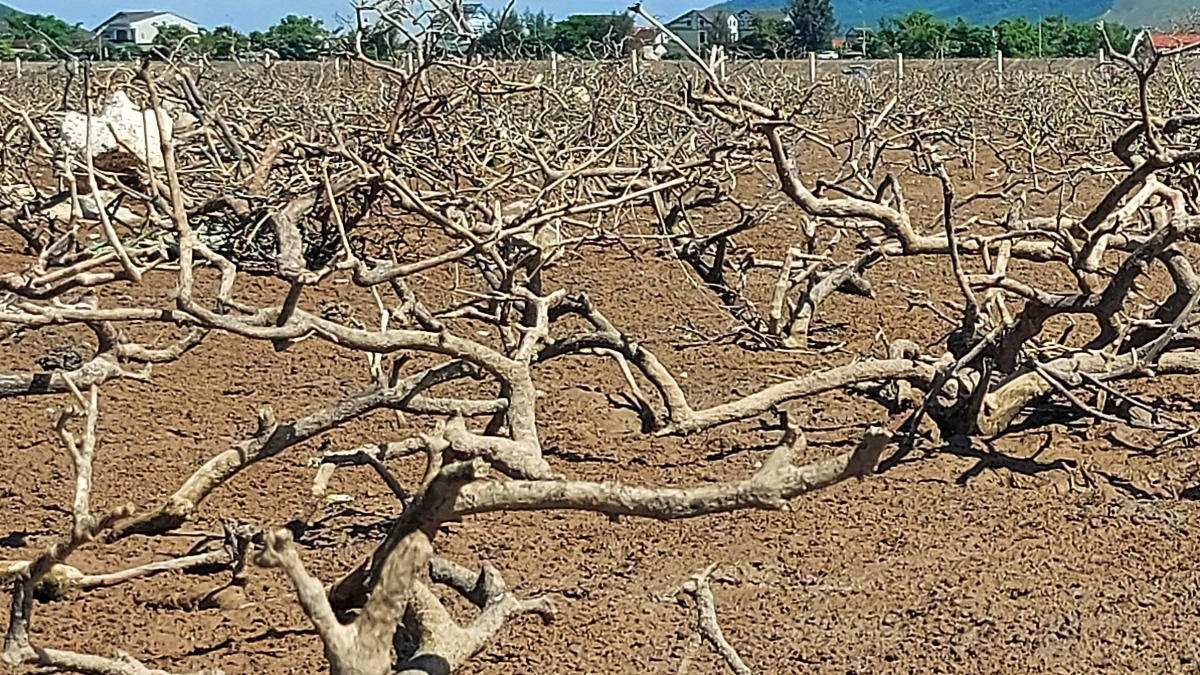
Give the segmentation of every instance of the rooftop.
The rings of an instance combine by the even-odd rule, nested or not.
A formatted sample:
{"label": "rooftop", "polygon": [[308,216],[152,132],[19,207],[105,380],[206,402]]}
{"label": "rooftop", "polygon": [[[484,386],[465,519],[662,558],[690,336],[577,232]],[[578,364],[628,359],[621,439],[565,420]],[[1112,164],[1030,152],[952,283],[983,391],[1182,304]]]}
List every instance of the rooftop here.
{"label": "rooftop", "polygon": [[748,9],[738,13],[747,12],[756,17],[762,19],[787,20],[790,18],[787,11],[780,9]]}
{"label": "rooftop", "polygon": [[1177,34],[1152,34],[1150,37],[1151,43],[1154,48],[1160,50],[1166,50],[1189,46],[1200,43],[1200,34],[1194,33],[1179,33]]}
{"label": "rooftop", "polygon": [[123,11],[114,15],[102,23],[96,30],[114,22],[120,20],[132,23],[154,18],[159,16],[172,15],[189,21],[191,20],[169,11]]}

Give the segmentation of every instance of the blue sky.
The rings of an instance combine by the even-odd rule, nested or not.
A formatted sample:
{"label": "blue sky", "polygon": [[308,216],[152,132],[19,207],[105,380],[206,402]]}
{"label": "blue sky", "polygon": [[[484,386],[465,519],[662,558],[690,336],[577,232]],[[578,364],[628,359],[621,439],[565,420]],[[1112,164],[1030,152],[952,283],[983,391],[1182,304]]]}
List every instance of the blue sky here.
{"label": "blue sky", "polygon": [[[53,14],[71,23],[83,23],[86,28],[92,29],[119,10],[170,10],[210,28],[221,25],[230,25],[244,32],[265,29],[287,14],[309,15],[323,19],[329,27],[336,25],[336,16],[354,17],[349,0],[32,0],[0,0],[22,11],[41,14]],[[574,13],[601,13],[624,10],[631,2],[619,0],[545,0],[541,3],[517,0],[515,7],[522,8],[526,3],[536,10],[542,9],[559,19]],[[662,0],[646,3],[646,7],[659,16],[672,18],[690,8],[688,0]],[[504,0],[485,1],[485,5],[502,7]],[[706,0],[705,6],[716,0]]]}

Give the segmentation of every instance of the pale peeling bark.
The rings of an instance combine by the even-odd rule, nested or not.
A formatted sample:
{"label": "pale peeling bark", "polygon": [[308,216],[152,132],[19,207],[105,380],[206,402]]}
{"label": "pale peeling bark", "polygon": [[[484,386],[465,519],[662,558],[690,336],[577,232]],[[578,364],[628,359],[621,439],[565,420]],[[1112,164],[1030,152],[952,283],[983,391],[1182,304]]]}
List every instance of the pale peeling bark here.
{"label": "pale peeling bark", "polygon": [[451,617],[435,594],[424,583],[416,583],[406,619],[418,636],[417,651],[397,668],[397,675],[444,675],[456,671],[487,646],[508,620],[523,614],[536,613],[546,621],[552,620],[556,612],[554,604],[547,598],[522,600],[510,593],[494,567],[486,562],[476,584],[481,591],[480,613],[467,627],[462,627]]}
{"label": "pale peeling bark", "polygon": [[674,422],[663,430],[662,434],[686,435],[762,414],[783,402],[845,388],[856,383],[904,379],[927,383],[933,378],[934,370],[931,366],[907,359],[889,359],[862,361],[810,374],[768,388],[739,400],[698,411],[688,410],[674,416]]}
{"label": "pale peeling bark", "polygon": [[[24,662],[55,670],[80,673],[86,675],[176,675],[166,671],[148,668],[128,654],[119,651],[115,658],[109,658],[58,650],[33,647],[29,651]],[[190,675],[224,675],[224,671],[217,669],[205,669],[194,672]]]}
{"label": "pale peeling bark", "polygon": [[0,399],[43,394],[58,394],[70,392],[65,380],[68,376],[80,389],[103,384],[111,380],[123,378],[147,379],[149,372],[131,372],[122,368],[113,355],[102,354],[69,373],[58,371],[42,373],[0,374]]}
{"label": "pale peeling bark", "polygon": [[736,675],[753,675],[753,671],[747,666],[736,650],[725,638],[716,615],[715,599],[708,581],[709,576],[715,568],[715,564],[689,579],[683,586],[683,591],[692,597],[696,603],[698,616],[697,626],[700,634],[711,643]]}
{"label": "pale peeling bark", "polygon": [[[102,574],[85,574],[75,567],[56,563],[42,578],[37,587],[38,593],[51,600],[61,600],[79,591],[107,587],[168,572],[212,565],[227,565],[233,562],[228,552],[223,551],[210,552],[150,563],[117,572]],[[0,560],[0,583],[11,582],[27,571],[31,565],[30,561],[10,561]]]}
{"label": "pale peeling bark", "polygon": [[780,509],[791,499],[851,478],[872,473],[892,435],[882,428],[870,427],[854,451],[802,466],[793,465],[794,456],[806,448],[803,437],[793,430],[756,473],[744,480],[710,484],[689,488],[653,488],[628,486],[618,483],[598,483],[578,481],[506,481],[471,483],[461,489],[454,511],[461,515],[500,511],[545,510],[575,510],[665,520],[688,518],[749,508]]}
{"label": "pale peeling bark", "polygon": [[[986,437],[993,437],[1004,432],[1029,403],[1053,390],[1053,386],[1037,372],[1030,370],[1017,373],[985,397],[976,420],[979,433]],[[1090,373],[1103,379],[1123,369],[1130,372],[1119,374],[1120,378],[1143,375],[1133,370],[1139,366],[1134,351],[1108,359],[1104,354],[1082,352],[1046,363],[1043,367],[1053,372],[1068,374],[1082,372]],[[1200,374],[1200,352],[1188,351],[1184,352],[1168,352],[1162,355],[1153,366],[1153,371],[1159,374]]]}
{"label": "pale peeling bark", "polygon": [[[480,615],[468,629],[460,629],[425,584],[433,552],[431,539],[444,521],[454,516],[453,507],[461,487],[486,477],[487,464],[480,459],[448,465],[437,471],[394,526],[378,550],[359,590],[371,589],[358,616],[349,625],[340,624],[322,585],[306,572],[287,529],[271,533],[257,561],[262,566],[283,568],[296,589],[299,602],[321,637],[332,675],[390,675],[394,665],[393,637],[403,623],[418,637],[419,650],[400,670],[411,673],[449,673],[479,651],[510,616],[531,611],[552,611],[544,600],[521,601],[510,595],[495,571],[486,567],[479,580],[483,595]],[[443,565],[451,576],[460,576],[454,568]]]}
{"label": "pale peeling bark", "polygon": [[461,416],[454,416],[445,427],[443,437],[448,444],[448,449],[459,457],[482,457],[498,470],[512,477],[533,480],[563,478],[560,474],[553,472],[541,453],[541,449],[535,440],[518,441],[495,436],[486,436],[473,433],[466,429],[465,422]]}
{"label": "pale peeling bark", "polygon": [[[431,591],[419,585],[415,570],[426,570],[433,556],[428,536],[445,519],[492,511],[565,509],[668,520],[750,508],[781,509],[794,497],[873,472],[891,436],[885,429],[870,427],[854,451],[802,466],[794,465],[794,457],[806,451],[805,438],[790,426],[784,439],[755,474],[744,480],[681,489],[631,487],[618,484],[555,480],[537,481],[482,481],[477,469],[474,478],[449,480],[463,469],[447,474],[456,464],[442,471],[405,512],[372,559],[335,584],[327,596],[316,597],[316,585],[297,572],[289,572],[301,593],[301,600],[321,631],[330,633],[326,649],[343,638],[339,628],[317,624],[327,607],[350,608],[365,602],[354,639],[360,664],[370,662],[363,670],[351,670],[344,655],[331,656],[335,673],[375,673],[378,663],[379,644],[390,637],[396,608],[408,604],[405,623],[418,639],[418,652],[401,670],[407,673],[449,673],[477,652],[510,616],[527,612],[550,613],[553,607],[543,600],[520,601],[506,594],[497,575],[485,567],[472,600],[482,607],[479,617],[467,629],[457,626]],[[436,562],[437,575],[461,589],[466,585],[462,571],[445,562]],[[447,447],[444,439],[428,438],[430,452],[437,453]],[[472,465],[487,466],[477,458]]]}

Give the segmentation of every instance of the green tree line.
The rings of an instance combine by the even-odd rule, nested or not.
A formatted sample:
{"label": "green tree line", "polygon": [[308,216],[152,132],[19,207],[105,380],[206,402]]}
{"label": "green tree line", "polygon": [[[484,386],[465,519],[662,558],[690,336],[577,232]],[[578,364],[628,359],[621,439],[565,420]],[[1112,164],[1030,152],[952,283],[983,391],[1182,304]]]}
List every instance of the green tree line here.
{"label": "green tree line", "polygon": [[1013,58],[1069,58],[1093,56],[1104,46],[1104,32],[1117,50],[1127,50],[1132,40],[1131,32],[1121,24],[1089,22],[1074,23],[1062,16],[1045,17],[1036,23],[1024,18],[1002,20],[992,25],[972,25],[960,18],[953,22],[944,21],[924,11],[915,11],[898,18],[882,20],[877,28],[864,36],[866,54],[873,58],[889,58],[899,53],[912,58],[981,58],[994,56],[999,49],[1005,56]]}
{"label": "green tree line", "polygon": [[574,15],[558,22],[543,12],[521,14],[510,14],[491,17],[492,28],[481,37],[472,48],[481,55],[493,58],[545,58],[551,53],[589,59],[618,57],[629,53],[633,46],[632,34],[634,27],[633,17],[628,14],[588,15]]}
{"label": "green tree line", "polygon": [[161,58],[176,52],[192,55],[203,55],[216,60],[233,60],[254,52],[273,50],[282,60],[310,60],[335,51],[343,45],[345,38],[339,31],[330,31],[318,19],[289,15],[267,30],[243,34],[228,26],[193,33],[180,26],[164,26],[160,28],[153,44],[145,48],[130,44],[102,44],[79,24],[73,26],[53,16],[30,14],[13,14],[0,21],[0,60],[10,60],[17,57],[33,60],[62,58],[64,52],[83,57],[103,57],[116,60],[138,58],[147,54]]}
{"label": "green tree line", "polygon": [[228,26],[217,27],[211,31],[203,29],[195,34],[180,26],[166,26],[160,29],[150,50],[153,55],[163,56],[175,53],[205,56],[215,60],[233,60],[254,52],[273,51],[280,60],[299,61],[313,60],[337,51],[345,42],[339,32],[328,30],[319,19],[289,15],[265,31],[254,31],[248,34],[243,34]]}
{"label": "green tree line", "polygon": [[[78,50],[87,38],[87,32],[79,25],[71,25],[51,15],[13,13],[0,20],[0,60],[10,60],[19,55],[30,60],[61,58],[64,51],[74,52]],[[20,53],[14,45],[23,46]]]}
{"label": "green tree line", "polygon": [[[161,27],[152,45],[144,48],[129,44],[101,44],[80,25],[73,26],[55,17],[46,15],[13,15],[0,22],[0,61],[18,56],[30,60],[60,58],[66,51],[78,56],[103,57],[116,60],[138,58],[146,54],[162,58],[172,54],[205,56],[215,60],[233,60],[270,49],[282,60],[302,61],[352,50],[354,36],[338,30],[329,30],[319,19],[290,15],[266,30],[244,34],[228,26],[192,33],[179,25]],[[508,13],[489,17],[492,28],[467,45],[449,38],[438,41],[445,50],[468,51],[492,58],[537,59],[546,57],[552,52],[584,58],[609,58],[627,54],[632,47],[633,18],[630,14],[576,15],[558,21],[543,12],[522,14]],[[369,57],[388,58],[406,49],[406,45],[391,31],[376,31],[363,35],[363,50]]]}
{"label": "green tree line", "polygon": [[[269,49],[283,60],[308,60],[349,50],[354,36],[326,28],[320,20],[291,14],[266,30],[243,34],[228,26],[192,33],[178,26],[163,27],[149,51],[130,45],[100,45],[85,29],[49,15],[14,14],[0,21],[0,60],[59,58],[64,50],[79,55],[116,59],[141,57],[146,51],[160,58],[173,53],[200,55],[216,60],[232,60]],[[910,58],[987,58],[1001,50],[1010,58],[1094,56],[1103,45],[1100,23],[1074,23],[1061,16],[1046,17],[1035,23],[1023,18],[1001,21],[993,25],[972,25],[961,19],[949,23],[922,10],[885,20],[871,30],[855,30],[845,49],[873,58],[890,58],[899,53]],[[542,59],[553,53],[590,59],[620,57],[634,48],[633,19],[629,14],[575,15],[559,21],[542,11],[491,15],[489,30],[469,43],[443,37],[441,47],[491,58]],[[745,58],[791,58],[812,50],[829,49],[838,33],[830,0],[791,0],[786,10],[788,19],[756,18],[753,34],[724,43],[729,53]],[[385,59],[407,48],[402,41],[385,31],[364,36],[363,47],[369,56]],[[1116,48],[1126,50],[1132,39],[1130,31],[1120,24],[1106,23],[1102,27]]]}
{"label": "green tree line", "polygon": [[[960,18],[952,22],[942,20],[925,11],[917,10],[897,18],[882,19],[876,28],[858,28],[847,32],[844,51],[863,55],[869,58],[892,58],[898,53],[910,58],[984,58],[994,56],[998,49],[1011,58],[1067,58],[1093,56],[1103,47],[1104,34],[1096,21],[1075,23],[1062,16],[1046,17],[1035,23],[1023,18],[1000,21],[992,25],[973,25]],[[806,52],[831,48],[833,40],[839,36],[834,21],[830,0],[791,0],[787,10],[788,19],[756,18],[754,32],[731,45],[726,45],[728,51],[746,58],[791,58]],[[1119,23],[1103,23],[1103,30],[1117,50],[1127,50],[1132,40],[1131,32]]]}

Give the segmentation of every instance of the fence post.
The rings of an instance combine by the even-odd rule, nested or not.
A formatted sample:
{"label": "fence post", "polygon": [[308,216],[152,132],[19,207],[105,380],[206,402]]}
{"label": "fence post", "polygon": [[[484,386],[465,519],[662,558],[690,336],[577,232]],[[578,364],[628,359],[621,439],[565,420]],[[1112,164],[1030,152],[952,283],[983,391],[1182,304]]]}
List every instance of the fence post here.
{"label": "fence post", "polygon": [[19,57],[15,59],[16,80],[20,80],[22,77],[22,63],[20,58]]}
{"label": "fence post", "polygon": [[997,72],[999,75],[1003,75],[1004,69],[1004,56],[1002,50],[998,49],[997,52]]}
{"label": "fence post", "polygon": [[638,48],[635,47],[630,54],[630,60],[632,73],[635,77],[639,75]]}
{"label": "fence post", "polygon": [[903,54],[898,52],[896,56],[897,56],[897,77],[898,81],[902,81],[904,78],[904,58]]}
{"label": "fence post", "polygon": [[808,56],[809,66],[810,82],[815,83],[817,80],[817,74],[816,53],[813,51],[809,51]]}
{"label": "fence post", "polygon": [[723,46],[718,46],[719,54],[718,53],[720,79],[725,82],[726,79],[726,58],[725,51]]}
{"label": "fence post", "polygon": [[1098,49],[1097,56],[1097,62],[1100,64],[1104,64],[1106,61],[1106,56],[1105,49],[1103,46]]}
{"label": "fence post", "polygon": [[557,88],[558,86],[558,57],[557,52],[552,51],[550,54],[551,74],[551,83],[552,87]]}

